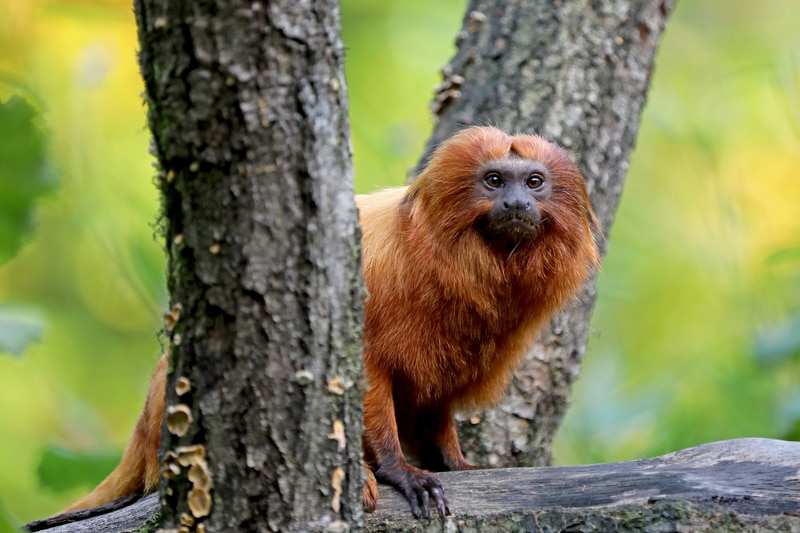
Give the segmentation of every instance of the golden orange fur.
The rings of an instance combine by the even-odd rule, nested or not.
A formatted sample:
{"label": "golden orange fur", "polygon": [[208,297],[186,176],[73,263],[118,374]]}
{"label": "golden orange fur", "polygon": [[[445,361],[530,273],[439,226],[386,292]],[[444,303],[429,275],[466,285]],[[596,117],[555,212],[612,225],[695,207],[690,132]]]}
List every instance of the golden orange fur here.
{"label": "golden orange fur", "polygon": [[140,493],[144,494],[154,492],[158,489],[159,479],[159,468],[158,451],[160,443],[161,425],[164,411],[167,367],[167,359],[164,355],[159,361],[150,384],[143,410],[136,423],[134,430],[120,462],[112,473],[88,495],[64,510],[67,512],[100,506],[127,495]]}
{"label": "golden orange fur", "polygon": [[[406,461],[404,450],[414,457],[420,467],[432,470],[472,469],[461,453],[453,417],[456,410],[490,405],[500,397],[521,357],[530,346],[540,326],[574,294],[598,264],[598,252],[593,233],[598,230],[581,175],[564,150],[534,135],[510,136],[492,127],[475,127],[462,132],[447,141],[436,151],[424,172],[409,186],[357,197],[363,236],[363,272],[368,294],[365,304],[364,359],[368,387],[364,397],[365,429],[363,443],[368,479],[364,492],[364,507],[373,510],[378,496],[376,479],[394,485],[407,497],[416,516],[431,516],[431,507],[441,515],[450,513],[441,486],[434,476]],[[99,505],[132,492],[155,491],[158,483],[157,460],[166,367],[162,359],[152,383],[147,402],[119,467],[92,493],[69,510]],[[529,165],[548,180],[547,193],[536,196],[537,221],[524,230],[495,231],[486,221],[497,202],[481,186],[487,166],[519,174]]]}
{"label": "golden orange fur", "polygon": [[[593,232],[597,226],[580,173],[562,149],[535,136],[510,136],[494,128],[471,128],[446,141],[436,152],[425,170],[409,187],[358,197],[363,237],[363,274],[369,294],[365,306],[365,369],[369,387],[364,398],[365,424],[364,447],[366,462],[384,482],[404,484],[396,470],[413,469],[404,459],[401,444],[426,468],[436,470],[470,468],[460,451],[453,415],[456,410],[490,405],[500,397],[522,355],[529,348],[542,323],[572,297],[599,261]],[[492,203],[475,192],[475,176],[486,162],[518,157],[541,163],[553,178],[550,199],[539,204],[546,226],[540,234],[511,248],[493,245],[476,227]],[[431,489],[400,487],[410,501]],[[375,507],[370,494],[364,494],[367,509]]]}

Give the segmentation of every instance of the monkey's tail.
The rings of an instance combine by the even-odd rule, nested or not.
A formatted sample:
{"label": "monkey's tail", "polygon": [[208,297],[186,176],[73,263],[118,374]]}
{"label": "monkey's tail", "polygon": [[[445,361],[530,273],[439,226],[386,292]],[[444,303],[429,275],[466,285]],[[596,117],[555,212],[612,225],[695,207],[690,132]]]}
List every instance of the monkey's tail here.
{"label": "monkey's tail", "polygon": [[158,490],[159,474],[158,452],[161,434],[161,422],[163,418],[167,362],[166,357],[162,357],[159,361],[153,376],[142,413],[137,421],[131,438],[120,462],[107,478],[89,494],[64,510],[66,512],[97,507],[131,494],[147,494]]}

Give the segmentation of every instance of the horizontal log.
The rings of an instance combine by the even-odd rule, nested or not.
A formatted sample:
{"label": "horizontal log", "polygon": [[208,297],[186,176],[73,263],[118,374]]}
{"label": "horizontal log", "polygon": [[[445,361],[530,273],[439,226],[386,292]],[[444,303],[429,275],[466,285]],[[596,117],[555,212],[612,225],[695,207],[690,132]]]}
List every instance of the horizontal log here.
{"label": "horizontal log", "polygon": [[[554,532],[651,531],[777,531],[800,532],[800,443],[765,439],[738,439],[702,445],[655,458],[593,465],[502,469],[440,473],[453,515],[443,520],[416,520],[412,518],[406,501],[390,487],[382,487],[377,511],[366,518],[366,530],[371,532],[422,531],[550,531]],[[150,495],[120,510],[43,530],[52,533],[89,531],[96,532],[132,531],[157,518],[158,502],[156,495]]]}
{"label": "horizontal log", "polygon": [[[763,439],[738,439],[702,445],[655,458],[593,465],[504,469],[439,473],[454,516],[446,518],[444,531],[632,531],[800,531],[800,443]],[[377,511],[367,519],[367,530],[372,532],[395,531],[441,531],[443,526],[436,521],[426,524],[410,519],[408,503],[394,491],[383,488]]]}

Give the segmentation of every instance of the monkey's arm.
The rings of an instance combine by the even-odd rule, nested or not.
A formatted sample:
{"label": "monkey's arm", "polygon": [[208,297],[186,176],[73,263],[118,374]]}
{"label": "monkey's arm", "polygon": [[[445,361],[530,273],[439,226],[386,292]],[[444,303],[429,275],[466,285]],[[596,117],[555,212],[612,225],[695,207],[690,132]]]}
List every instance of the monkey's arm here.
{"label": "monkey's arm", "polygon": [[158,452],[161,434],[161,422],[163,418],[165,389],[167,366],[167,360],[164,355],[159,361],[151,381],[144,407],[120,462],[112,473],[88,495],[66,509],[65,512],[91,508],[106,504],[126,495],[139,493],[144,494],[154,492],[158,489],[159,477],[159,469]]}
{"label": "monkey's arm", "polygon": [[[442,517],[450,514],[443,488],[438,479],[427,472],[409,464],[402,452],[399,439],[395,416],[391,379],[387,377],[370,380],[370,387],[364,396],[365,426],[363,444],[368,470],[372,470],[377,480],[394,486],[404,495],[411,505],[412,514],[417,518],[422,517],[431,518],[431,504]],[[374,501],[369,501],[370,494],[365,490],[365,506],[369,509],[374,507]]]}

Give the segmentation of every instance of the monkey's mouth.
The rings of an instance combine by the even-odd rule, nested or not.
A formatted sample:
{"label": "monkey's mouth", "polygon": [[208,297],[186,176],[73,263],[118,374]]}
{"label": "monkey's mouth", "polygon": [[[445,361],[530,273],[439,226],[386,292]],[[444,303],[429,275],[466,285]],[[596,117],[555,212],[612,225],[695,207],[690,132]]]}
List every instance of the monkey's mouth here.
{"label": "monkey's mouth", "polygon": [[497,235],[517,241],[536,238],[543,228],[542,220],[537,217],[532,217],[522,213],[514,213],[504,217],[495,218],[489,225],[489,230]]}

